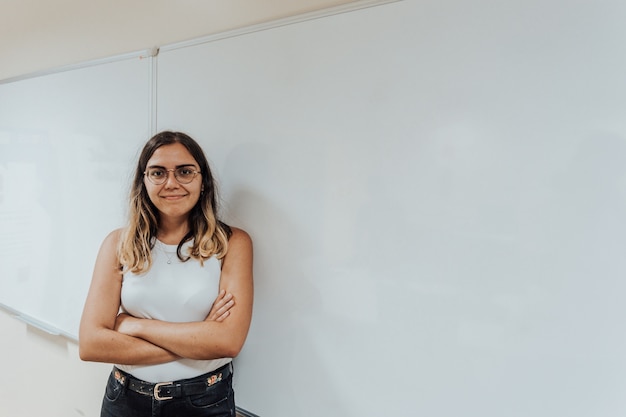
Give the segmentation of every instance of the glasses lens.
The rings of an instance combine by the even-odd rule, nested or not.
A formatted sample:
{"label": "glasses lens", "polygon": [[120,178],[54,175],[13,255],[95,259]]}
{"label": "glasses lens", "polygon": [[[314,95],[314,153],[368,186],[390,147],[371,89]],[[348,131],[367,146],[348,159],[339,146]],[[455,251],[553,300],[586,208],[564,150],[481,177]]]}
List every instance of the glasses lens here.
{"label": "glasses lens", "polygon": [[175,176],[179,183],[186,184],[191,182],[194,178],[196,174],[196,171],[189,167],[182,167],[175,170]]}
{"label": "glasses lens", "polygon": [[165,182],[167,178],[167,171],[163,169],[157,168],[151,168],[146,171],[146,174],[149,180],[156,185],[159,185]]}

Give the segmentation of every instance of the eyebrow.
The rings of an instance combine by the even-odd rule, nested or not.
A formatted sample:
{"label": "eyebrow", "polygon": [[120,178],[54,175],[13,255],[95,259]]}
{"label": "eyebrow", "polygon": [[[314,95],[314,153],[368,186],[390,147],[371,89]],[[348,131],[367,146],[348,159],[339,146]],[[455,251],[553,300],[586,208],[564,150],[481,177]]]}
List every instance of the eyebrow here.
{"label": "eyebrow", "polygon": [[[192,167],[196,169],[198,169],[195,164],[180,164],[182,165],[178,165],[173,169],[177,169],[185,167]],[[163,166],[159,165],[151,165],[146,167],[147,168],[155,168],[168,169]]]}

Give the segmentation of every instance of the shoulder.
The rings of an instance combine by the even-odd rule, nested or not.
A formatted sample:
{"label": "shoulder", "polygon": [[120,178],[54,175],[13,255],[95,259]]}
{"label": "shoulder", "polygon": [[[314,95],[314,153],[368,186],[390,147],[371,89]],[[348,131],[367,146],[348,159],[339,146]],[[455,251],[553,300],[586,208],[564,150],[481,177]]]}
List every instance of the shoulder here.
{"label": "shoulder", "polygon": [[232,233],[228,241],[228,248],[222,264],[222,276],[225,282],[231,282],[233,280],[241,282],[252,280],[253,249],[252,244],[252,239],[248,233],[241,229],[231,227]]}
{"label": "shoulder", "polygon": [[97,261],[99,265],[104,265],[108,268],[113,265],[116,270],[119,270],[119,259],[118,252],[119,244],[122,238],[123,233],[123,229],[116,229],[108,234],[104,239],[101,245],[98,255],[98,261]]}
{"label": "shoulder", "polygon": [[112,231],[105,237],[104,242],[107,243],[117,245],[120,241],[122,237],[124,232],[124,228],[119,228]]}
{"label": "shoulder", "polygon": [[249,234],[243,230],[235,227],[231,227],[232,233],[228,241],[228,249],[226,255],[226,259],[231,258],[238,258],[242,256],[252,256],[252,240]]}
{"label": "shoulder", "polygon": [[112,231],[105,237],[103,241],[101,246],[102,250],[112,251],[116,252],[118,248],[123,237],[124,229],[120,228]]}
{"label": "shoulder", "polygon": [[250,235],[245,231],[239,228],[234,227],[230,227],[232,233],[229,239],[229,244],[232,243],[246,242],[251,243],[252,241]]}

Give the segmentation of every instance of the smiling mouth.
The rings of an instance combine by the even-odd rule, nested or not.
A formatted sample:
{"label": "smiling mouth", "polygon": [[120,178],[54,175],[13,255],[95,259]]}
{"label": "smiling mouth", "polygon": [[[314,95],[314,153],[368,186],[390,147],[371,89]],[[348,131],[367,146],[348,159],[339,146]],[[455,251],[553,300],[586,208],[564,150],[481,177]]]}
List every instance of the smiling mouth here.
{"label": "smiling mouth", "polygon": [[161,198],[163,198],[167,200],[176,200],[181,199],[187,196],[185,195],[170,195],[166,196],[161,196]]}

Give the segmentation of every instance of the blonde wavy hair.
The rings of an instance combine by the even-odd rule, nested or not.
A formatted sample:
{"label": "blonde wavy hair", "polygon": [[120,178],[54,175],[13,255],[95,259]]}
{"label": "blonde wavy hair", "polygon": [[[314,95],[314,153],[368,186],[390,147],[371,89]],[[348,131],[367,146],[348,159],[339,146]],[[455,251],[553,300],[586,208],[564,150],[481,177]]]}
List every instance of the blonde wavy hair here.
{"label": "blonde wavy hair", "polygon": [[[118,253],[122,271],[138,274],[148,271],[152,265],[152,250],[156,242],[159,220],[159,212],[149,198],[144,182],[144,174],[148,161],[159,147],[175,143],[179,143],[186,147],[199,165],[203,189],[198,202],[189,213],[189,233],[178,243],[177,256],[182,261],[187,261],[192,258],[199,260],[201,264],[213,255],[222,260],[228,249],[228,240],[232,233],[230,227],[217,218],[217,189],[208,162],[199,144],[185,133],[166,131],[154,135],[145,145],[139,157],[131,188],[128,224],[121,236]],[[187,254],[182,254],[182,246],[191,239],[193,243]]]}

